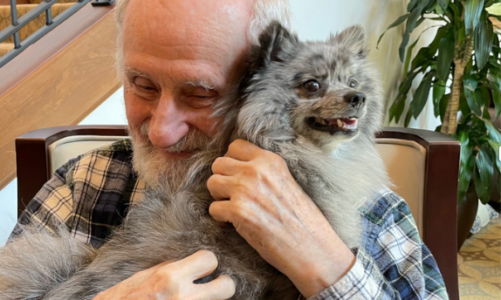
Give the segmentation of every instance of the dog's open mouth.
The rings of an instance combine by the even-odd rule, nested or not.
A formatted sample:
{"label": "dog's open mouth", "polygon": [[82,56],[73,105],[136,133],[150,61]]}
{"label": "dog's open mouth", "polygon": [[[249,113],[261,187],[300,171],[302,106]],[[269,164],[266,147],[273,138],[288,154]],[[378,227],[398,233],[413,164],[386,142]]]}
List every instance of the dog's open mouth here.
{"label": "dog's open mouth", "polygon": [[312,129],[320,131],[328,132],[332,134],[338,132],[342,132],[351,133],[357,131],[358,122],[358,118],[354,117],[341,118],[331,119],[324,119],[316,117],[310,117],[306,119],[306,122]]}

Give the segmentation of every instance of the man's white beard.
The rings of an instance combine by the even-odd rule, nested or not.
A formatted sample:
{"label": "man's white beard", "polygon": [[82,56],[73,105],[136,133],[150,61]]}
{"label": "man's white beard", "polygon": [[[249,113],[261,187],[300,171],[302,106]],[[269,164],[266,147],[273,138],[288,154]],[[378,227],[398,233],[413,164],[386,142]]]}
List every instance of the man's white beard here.
{"label": "man's white beard", "polygon": [[167,158],[160,153],[161,150],[177,153],[184,151],[198,151],[206,149],[212,139],[197,129],[192,129],[179,141],[175,144],[165,149],[159,149],[154,147],[148,137],[149,127],[149,123],[143,123],[140,128],[129,127],[132,140],[133,152],[133,167],[148,188],[167,188],[172,191],[176,191],[182,183],[192,163],[189,158],[183,159],[171,159]]}

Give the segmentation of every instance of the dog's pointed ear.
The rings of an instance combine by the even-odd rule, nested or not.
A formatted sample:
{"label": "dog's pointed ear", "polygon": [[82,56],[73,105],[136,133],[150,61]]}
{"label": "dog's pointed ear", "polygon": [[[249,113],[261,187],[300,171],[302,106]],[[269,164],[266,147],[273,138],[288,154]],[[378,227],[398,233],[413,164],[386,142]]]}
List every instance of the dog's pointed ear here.
{"label": "dog's pointed ear", "polygon": [[334,43],[339,44],[343,47],[350,49],[358,58],[364,59],[368,56],[369,52],[367,45],[367,39],[364,28],[360,25],[356,25],[350,27],[339,33],[335,35],[331,35],[331,42]]}
{"label": "dog's pointed ear", "polygon": [[259,38],[261,53],[261,58],[263,65],[266,65],[273,61],[283,61],[287,59],[290,55],[294,53],[296,48],[299,43],[297,36],[295,34],[291,33],[278,22],[273,20],[261,34]]}

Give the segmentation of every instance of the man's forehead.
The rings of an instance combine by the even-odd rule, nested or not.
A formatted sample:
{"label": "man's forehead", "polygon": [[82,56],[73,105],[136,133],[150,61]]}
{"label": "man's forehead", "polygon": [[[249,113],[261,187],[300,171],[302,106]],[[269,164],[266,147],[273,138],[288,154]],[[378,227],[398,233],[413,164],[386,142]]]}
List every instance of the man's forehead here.
{"label": "man's forehead", "polygon": [[250,18],[250,9],[241,4],[251,0],[236,1],[232,0],[169,0],[147,1],[131,0],[125,15],[123,30],[123,43],[124,67],[134,69],[140,73],[157,77],[175,76],[177,83],[181,81],[203,82],[207,85],[219,87],[224,87],[237,76],[236,68],[242,60],[249,46],[247,35]]}
{"label": "man's forehead", "polygon": [[153,1],[135,0],[130,0],[128,7],[125,13],[124,24],[138,25],[155,28],[165,26],[165,30],[169,27],[174,28],[178,25],[186,22],[192,25],[199,23],[205,24],[215,20],[222,25],[220,29],[228,29],[228,26],[239,24],[245,24],[246,19],[250,19],[252,12],[252,0],[185,0],[157,0]]}

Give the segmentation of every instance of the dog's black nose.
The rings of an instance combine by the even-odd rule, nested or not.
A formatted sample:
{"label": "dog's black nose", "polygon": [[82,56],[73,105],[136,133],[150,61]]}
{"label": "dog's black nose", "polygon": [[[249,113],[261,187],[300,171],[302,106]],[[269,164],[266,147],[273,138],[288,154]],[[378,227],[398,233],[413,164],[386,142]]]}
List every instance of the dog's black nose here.
{"label": "dog's black nose", "polygon": [[350,93],[345,96],[345,101],[355,107],[366,102],[366,98],[365,94],[361,93]]}

